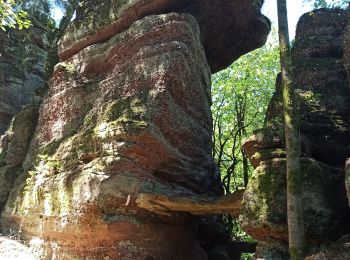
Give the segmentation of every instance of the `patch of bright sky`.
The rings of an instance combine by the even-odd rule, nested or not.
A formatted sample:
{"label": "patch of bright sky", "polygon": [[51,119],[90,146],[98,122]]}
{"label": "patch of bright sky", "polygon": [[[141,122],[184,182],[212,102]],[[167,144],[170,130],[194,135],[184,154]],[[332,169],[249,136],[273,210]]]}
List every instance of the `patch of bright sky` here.
{"label": "patch of bright sky", "polygon": [[[288,17],[289,25],[289,30],[290,40],[294,39],[295,35],[296,26],[299,19],[303,14],[312,10],[312,5],[308,3],[304,3],[304,0],[287,0]],[[277,1],[275,0],[265,0],[262,11],[264,15],[268,17],[271,21],[272,22],[272,26],[276,28],[278,27],[277,10]]]}
{"label": "patch of bright sky", "polygon": [[59,24],[59,22],[63,16],[63,12],[61,8],[57,7],[56,7],[52,9],[52,18],[55,20],[56,24]]}

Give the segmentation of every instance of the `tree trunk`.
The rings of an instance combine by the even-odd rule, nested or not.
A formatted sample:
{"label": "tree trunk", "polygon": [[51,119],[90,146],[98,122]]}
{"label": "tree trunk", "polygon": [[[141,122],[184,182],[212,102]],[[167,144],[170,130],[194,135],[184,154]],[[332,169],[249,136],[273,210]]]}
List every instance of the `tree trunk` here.
{"label": "tree trunk", "polygon": [[290,49],[288,26],[287,11],[286,0],[277,0],[279,29],[280,55],[282,78],[284,118],[284,125],[285,143],[287,159],[287,207],[288,229],[289,243],[290,259],[295,260],[304,259],[304,237],[303,214],[301,190],[300,148],[300,144],[294,95],[291,76],[292,67]]}

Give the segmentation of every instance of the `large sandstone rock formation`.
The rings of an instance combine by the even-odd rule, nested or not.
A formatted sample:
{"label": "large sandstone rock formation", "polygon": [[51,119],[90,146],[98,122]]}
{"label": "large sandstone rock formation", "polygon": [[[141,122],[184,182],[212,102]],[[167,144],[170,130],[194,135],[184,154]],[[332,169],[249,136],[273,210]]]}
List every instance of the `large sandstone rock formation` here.
{"label": "large sandstone rock formation", "polygon": [[[3,214],[3,229],[17,229],[42,258],[137,259],[206,259],[207,255],[196,236],[200,218],[184,212],[191,211],[180,207],[189,202],[185,198],[212,198],[221,194],[220,182],[211,155],[211,139],[212,135],[210,81],[211,72],[225,66],[242,54],[263,44],[269,29],[269,21],[259,13],[260,4],[253,1],[217,1],[212,5],[205,1],[91,1],[83,1],[76,18],[61,41],[60,50],[61,63],[56,66],[49,84],[49,90],[40,107],[37,127],[28,152],[21,169],[23,173],[12,190]],[[145,203],[144,199],[148,195],[153,198],[164,196],[171,199],[164,204]],[[169,204],[179,212],[167,217]],[[182,204],[173,205],[171,198],[177,198]],[[225,208],[227,201],[219,201]],[[203,209],[197,209],[197,213],[203,214]]]}
{"label": "large sandstone rock formation", "polygon": [[[349,120],[350,100],[350,92],[343,61],[343,44],[345,27],[347,23],[346,12],[341,10],[320,9],[304,15],[300,18],[297,29],[295,45],[292,51],[292,55],[294,70],[294,83],[299,101],[300,127],[302,147],[303,194],[305,226],[307,241],[312,246],[339,238],[343,234],[350,231],[350,215],[344,182],[344,162],[350,154],[350,124]],[[259,241],[257,255],[269,259],[288,259],[287,242],[288,241],[286,207],[285,154],[281,129],[281,83],[278,77],[276,87],[276,92],[271,101],[267,115],[267,123],[266,128],[258,131],[242,145],[250,157],[255,170],[246,190],[242,206],[241,224],[246,231]]]}

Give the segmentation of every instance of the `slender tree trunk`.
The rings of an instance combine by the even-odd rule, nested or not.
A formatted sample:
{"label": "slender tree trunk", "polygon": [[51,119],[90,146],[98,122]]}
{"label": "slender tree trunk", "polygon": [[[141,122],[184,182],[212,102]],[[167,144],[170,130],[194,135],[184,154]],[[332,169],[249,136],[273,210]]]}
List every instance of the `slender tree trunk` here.
{"label": "slender tree trunk", "polygon": [[300,144],[294,94],[291,76],[292,67],[290,49],[288,26],[287,11],[286,0],[277,0],[279,30],[280,52],[280,57],[282,76],[284,119],[284,125],[285,143],[287,159],[287,209],[288,227],[289,243],[290,259],[295,260],[304,259],[304,236],[303,213],[302,200],[301,196],[302,192],[302,186],[300,160]]}

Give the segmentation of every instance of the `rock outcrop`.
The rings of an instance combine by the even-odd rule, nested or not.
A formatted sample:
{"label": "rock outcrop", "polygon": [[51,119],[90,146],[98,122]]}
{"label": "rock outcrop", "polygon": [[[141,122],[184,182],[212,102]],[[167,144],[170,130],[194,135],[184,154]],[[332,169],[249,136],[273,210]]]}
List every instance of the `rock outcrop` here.
{"label": "rock outcrop", "polygon": [[[294,85],[297,93],[300,118],[300,128],[302,147],[303,197],[306,236],[309,245],[314,246],[333,240],[350,231],[349,219],[350,215],[344,182],[344,163],[350,154],[350,126],[349,122],[350,94],[343,58],[344,51],[343,44],[345,28],[347,21],[346,11],[325,9],[321,9],[303,15],[300,19],[297,28],[295,45],[292,51],[292,56],[294,71]],[[266,127],[258,131],[246,141],[243,147],[250,158],[255,170],[244,195],[240,220],[243,228],[250,234],[259,241],[257,251],[258,256],[274,259],[288,259],[287,241],[288,237],[287,232],[286,201],[285,152],[283,143],[282,120],[280,113],[281,109],[281,82],[279,77],[276,84],[276,92],[271,101],[267,114]]]}
{"label": "rock outcrop", "polygon": [[[211,139],[212,133],[210,79],[211,72],[223,67],[244,53],[260,46],[265,40],[270,24],[259,12],[260,4],[256,5],[256,1],[217,1],[212,5],[207,1],[90,1],[83,1],[77,13],[77,18],[68,29],[61,42],[60,51],[61,62],[57,64],[49,85],[49,90],[40,107],[38,122],[28,153],[22,165],[23,174],[18,178],[7,202],[2,219],[4,230],[17,229],[41,258],[138,259],[206,259],[210,249],[204,250],[195,234],[202,219],[189,214],[187,198],[209,198],[211,203],[222,192],[218,174],[211,155]],[[148,208],[141,198],[178,198],[175,206],[171,199],[159,206],[162,212]],[[163,216],[164,209],[174,210],[170,216]],[[206,207],[198,208],[197,213],[204,214]],[[228,202],[219,200],[224,208]],[[230,9],[230,19],[226,13]],[[232,43],[232,48],[224,48]]]}
{"label": "rock outcrop", "polygon": [[201,41],[205,49],[207,60],[213,73],[225,68],[242,55],[261,46],[265,43],[267,35],[270,29],[270,21],[259,12],[263,2],[262,0],[255,1],[225,0],[218,1],[202,0],[154,0],[118,1],[106,0],[100,1],[86,0],[81,3],[80,7],[77,11],[77,18],[67,29],[65,36],[62,38],[59,51],[60,60],[65,60],[77,53],[84,48],[95,43],[106,41],[116,34],[121,32],[127,28],[134,22],[148,15],[170,13],[168,12],[189,13],[195,17],[199,25],[201,33]]}
{"label": "rock outcrop", "polygon": [[45,33],[38,29],[32,29],[26,33],[12,30],[6,32],[0,31],[0,135],[4,133],[10,124],[11,120],[14,116],[25,105],[37,100],[40,90],[45,87],[45,82],[43,78],[44,70],[44,66],[47,56],[47,49],[45,39]]}

